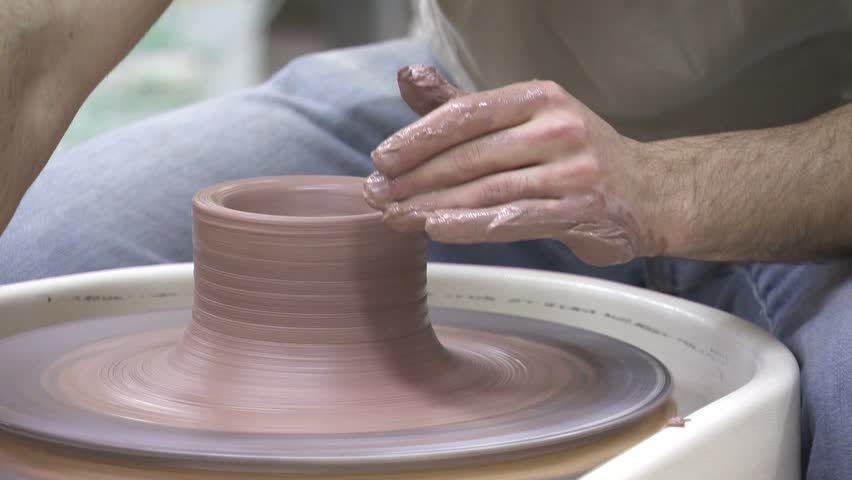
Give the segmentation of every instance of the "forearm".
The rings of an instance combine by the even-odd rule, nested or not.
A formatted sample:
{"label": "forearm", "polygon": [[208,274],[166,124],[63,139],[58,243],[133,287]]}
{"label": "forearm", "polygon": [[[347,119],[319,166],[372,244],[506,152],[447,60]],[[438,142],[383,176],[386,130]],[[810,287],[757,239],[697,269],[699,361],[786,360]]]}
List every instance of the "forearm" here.
{"label": "forearm", "polygon": [[82,103],[95,87],[141,38],[168,5],[170,0],[54,0],[50,1],[8,0],[0,12],[0,65],[5,66],[0,72],[0,233],[5,228],[21,198],[49,158]]}
{"label": "forearm", "polygon": [[659,141],[643,145],[643,157],[648,161],[662,161],[666,168],[660,171],[663,192],[674,192],[671,197],[659,196],[658,202],[673,204],[660,209],[668,212],[665,254],[685,258],[726,261],[790,261],[809,260],[852,254],[852,103],[803,123],[783,127]]}

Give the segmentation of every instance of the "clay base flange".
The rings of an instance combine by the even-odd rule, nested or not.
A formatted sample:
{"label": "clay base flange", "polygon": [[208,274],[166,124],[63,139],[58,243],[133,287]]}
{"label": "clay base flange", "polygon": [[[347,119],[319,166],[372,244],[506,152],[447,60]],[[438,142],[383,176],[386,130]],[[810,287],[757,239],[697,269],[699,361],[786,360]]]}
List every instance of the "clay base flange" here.
{"label": "clay base flange", "polygon": [[[169,414],[166,402],[137,395],[138,409],[108,404],[121,396],[97,396],[103,389],[84,387],[102,383],[107,372],[120,373],[108,381],[145,371],[127,367],[136,353],[152,360],[158,351],[142,340],[155,338],[163,352],[178,343],[179,331],[190,321],[190,312],[185,310],[88,320],[30,332],[0,341],[0,356],[10,360],[0,366],[0,377],[10,380],[0,394],[0,424],[7,430],[48,441],[95,451],[129,454],[172,464],[227,463],[262,466],[283,472],[314,471],[368,471],[402,465],[413,468],[487,463],[544,454],[573,447],[595,437],[634,425],[644,417],[660,409],[670,394],[672,380],[663,365],[647,353],[612,338],[564,325],[504,315],[436,308],[429,313],[442,343],[463,362],[473,362],[487,369],[503,369],[500,382],[460,389],[410,410],[404,408],[418,395],[429,394],[412,385],[413,396],[394,405],[395,398],[366,399],[364,409],[381,409],[376,428],[351,429],[346,433],[307,433],[298,424],[290,431],[268,411],[257,417],[255,412],[220,406],[220,411]],[[520,406],[483,418],[481,404],[500,400],[502,394]],[[406,426],[406,418],[419,415],[425,407],[437,412],[453,412],[456,416],[414,419]],[[319,413],[313,421],[326,421],[322,407],[334,404],[332,399],[316,399]],[[257,428],[258,417],[278,426],[278,431]],[[283,399],[279,415],[293,415]],[[99,341],[104,348],[80,355]],[[349,406],[349,415],[357,415],[358,406]],[[296,412],[302,417],[317,412]],[[333,429],[335,418],[325,428]]]}
{"label": "clay base flange", "polygon": [[146,462],[110,454],[96,454],[27,439],[0,432],[0,479],[5,474],[30,480],[55,480],[59,479],[112,480],[119,478],[125,480],[230,480],[238,473],[240,480],[395,480],[402,478],[409,480],[561,480],[580,475],[629,448],[659,430],[675,412],[675,405],[670,400],[638,422],[574,447],[538,456],[478,465],[410,470],[404,465],[399,465],[390,470],[354,473],[281,473],[234,469],[218,470],[214,463],[191,469],[166,465],[161,462]]}

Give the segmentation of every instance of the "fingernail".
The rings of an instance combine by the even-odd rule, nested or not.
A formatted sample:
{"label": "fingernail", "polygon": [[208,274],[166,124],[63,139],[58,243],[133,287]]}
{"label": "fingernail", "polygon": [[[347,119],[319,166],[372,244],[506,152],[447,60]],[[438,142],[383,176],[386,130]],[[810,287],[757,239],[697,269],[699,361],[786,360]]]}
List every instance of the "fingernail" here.
{"label": "fingernail", "polygon": [[380,207],[385,205],[388,201],[392,200],[391,195],[389,182],[385,176],[378,172],[374,172],[365,180],[365,191],[367,195],[368,202],[375,207]]}
{"label": "fingernail", "polygon": [[396,148],[389,143],[387,142],[381,144],[370,154],[374,165],[380,172],[386,172],[398,160],[398,152]]}

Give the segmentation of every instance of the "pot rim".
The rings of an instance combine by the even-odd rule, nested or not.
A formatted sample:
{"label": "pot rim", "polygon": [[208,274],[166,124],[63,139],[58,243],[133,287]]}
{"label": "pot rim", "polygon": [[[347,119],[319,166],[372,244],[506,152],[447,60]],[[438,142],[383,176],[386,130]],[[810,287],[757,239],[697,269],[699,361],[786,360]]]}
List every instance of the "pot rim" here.
{"label": "pot rim", "polygon": [[326,215],[322,216],[312,215],[279,215],[253,212],[231,208],[224,205],[229,198],[253,189],[267,187],[279,187],[283,190],[295,190],[301,187],[323,188],[343,193],[352,192],[353,201],[364,202],[365,209],[372,209],[363,201],[362,188],[365,178],[350,176],[322,175],[294,175],[290,176],[270,176],[249,178],[227,181],[209,186],[197,192],[193,197],[193,208],[196,214],[200,213],[235,221],[280,225],[310,225],[329,224],[342,225],[358,223],[380,223],[382,215],[381,211],[339,215]]}

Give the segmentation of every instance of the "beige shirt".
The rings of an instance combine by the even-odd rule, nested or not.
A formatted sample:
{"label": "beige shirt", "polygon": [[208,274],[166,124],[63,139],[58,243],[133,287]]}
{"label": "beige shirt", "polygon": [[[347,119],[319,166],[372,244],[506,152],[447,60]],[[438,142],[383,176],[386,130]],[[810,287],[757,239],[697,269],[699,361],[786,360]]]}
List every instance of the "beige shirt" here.
{"label": "beige shirt", "polygon": [[535,78],[554,80],[629,137],[647,139],[772,126],[801,121],[852,100],[852,0],[660,0],[652,1],[604,0],[421,0],[421,18],[430,34],[435,55],[457,84],[469,89],[488,89]]}

